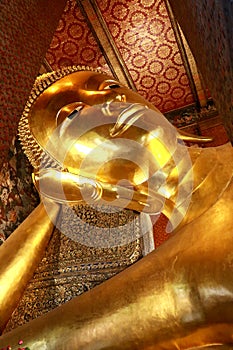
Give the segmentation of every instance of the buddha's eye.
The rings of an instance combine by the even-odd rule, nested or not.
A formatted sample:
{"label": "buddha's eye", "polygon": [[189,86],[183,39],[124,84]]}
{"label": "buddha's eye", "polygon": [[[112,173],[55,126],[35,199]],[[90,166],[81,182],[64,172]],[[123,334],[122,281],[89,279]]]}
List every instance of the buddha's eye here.
{"label": "buddha's eye", "polygon": [[98,90],[101,91],[106,90],[110,90],[120,88],[123,86],[117,81],[113,80],[106,80],[102,82],[99,86]]}
{"label": "buddha's eye", "polygon": [[73,120],[81,114],[81,112],[87,105],[84,104],[80,102],[76,102],[69,104],[62,107],[58,112],[56,116],[56,123],[58,127],[59,125],[59,136],[62,136],[68,127],[72,124]]}
{"label": "buddha's eye", "polygon": [[111,84],[110,84],[104,87],[103,89],[105,90],[119,88],[121,87],[119,84],[115,83]]}
{"label": "buddha's eye", "polygon": [[83,103],[79,102],[76,102],[69,104],[62,107],[58,112],[56,116],[56,118],[57,126],[66,121],[70,121],[72,120],[81,113],[82,109],[85,108],[86,105]]}
{"label": "buddha's eye", "polygon": [[72,111],[67,117],[67,118],[71,120],[79,114],[80,112],[84,107],[83,105],[81,106],[79,106]]}

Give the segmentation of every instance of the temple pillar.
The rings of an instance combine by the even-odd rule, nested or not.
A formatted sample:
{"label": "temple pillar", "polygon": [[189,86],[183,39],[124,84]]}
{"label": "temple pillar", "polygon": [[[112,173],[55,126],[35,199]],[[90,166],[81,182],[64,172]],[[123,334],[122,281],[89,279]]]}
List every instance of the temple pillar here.
{"label": "temple pillar", "polygon": [[231,142],[233,143],[233,99],[232,101],[233,91],[232,85],[233,77],[233,45],[232,41],[233,29],[233,2],[229,0],[218,1],[216,0],[186,0],[185,3],[181,0],[168,0],[171,6],[175,16],[183,31],[189,44],[196,61],[198,67],[213,98]]}

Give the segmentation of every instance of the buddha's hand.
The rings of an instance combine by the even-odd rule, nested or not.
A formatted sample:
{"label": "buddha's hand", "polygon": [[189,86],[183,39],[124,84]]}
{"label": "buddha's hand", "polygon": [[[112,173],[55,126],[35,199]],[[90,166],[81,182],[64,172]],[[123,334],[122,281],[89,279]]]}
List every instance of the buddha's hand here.
{"label": "buddha's hand", "polygon": [[107,183],[86,177],[81,175],[73,174],[67,171],[61,171],[51,168],[43,169],[33,175],[35,185],[42,198],[46,198],[58,203],[67,203],[72,205],[81,204],[105,204],[117,207],[131,209],[139,212],[143,211],[150,214],[160,212],[164,204],[164,200],[162,196],[154,192],[150,194],[143,190],[137,191],[137,189],[125,187],[118,184]]}

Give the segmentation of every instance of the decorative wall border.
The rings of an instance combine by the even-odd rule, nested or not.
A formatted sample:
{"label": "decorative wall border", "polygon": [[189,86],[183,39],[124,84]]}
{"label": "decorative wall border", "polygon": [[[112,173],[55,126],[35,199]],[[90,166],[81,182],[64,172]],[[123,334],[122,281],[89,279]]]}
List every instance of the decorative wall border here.
{"label": "decorative wall border", "polygon": [[215,118],[219,115],[218,111],[212,99],[209,99],[206,105],[202,107],[198,108],[195,104],[190,105],[180,109],[172,111],[170,111],[164,114],[167,119],[176,127],[182,129],[192,125],[197,125],[201,122],[205,122],[205,121],[214,119]]}

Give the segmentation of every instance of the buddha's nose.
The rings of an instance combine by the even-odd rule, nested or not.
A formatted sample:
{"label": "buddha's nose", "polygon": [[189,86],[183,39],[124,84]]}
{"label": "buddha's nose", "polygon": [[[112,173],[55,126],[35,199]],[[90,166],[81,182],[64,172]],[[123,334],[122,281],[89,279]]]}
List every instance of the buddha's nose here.
{"label": "buddha's nose", "polygon": [[112,91],[108,93],[106,97],[106,101],[107,103],[114,102],[127,102],[126,95],[122,93],[120,93],[116,91]]}
{"label": "buddha's nose", "polygon": [[126,95],[124,94],[118,94],[115,99],[116,102],[126,102]]}

